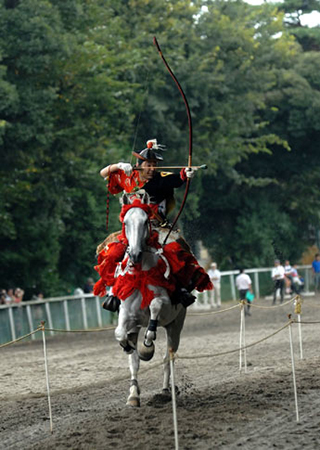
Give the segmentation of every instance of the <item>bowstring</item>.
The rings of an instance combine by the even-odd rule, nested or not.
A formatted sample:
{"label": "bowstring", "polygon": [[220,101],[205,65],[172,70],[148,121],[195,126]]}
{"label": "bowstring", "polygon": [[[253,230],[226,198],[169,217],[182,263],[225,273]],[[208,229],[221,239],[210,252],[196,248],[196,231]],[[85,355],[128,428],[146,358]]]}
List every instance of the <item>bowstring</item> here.
{"label": "bowstring", "polygon": [[[146,76],[146,78],[144,82],[144,92],[143,96],[145,97],[141,103],[140,109],[139,110],[138,119],[135,128],[135,130],[131,152],[130,163],[132,166],[133,155],[132,151],[133,152],[136,144],[139,126],[142,113],[142,112],[146,98],[148,98],[149,92],[149,77],[150,71],[147,67]],[[107,191],[106,210],[106,231],[108,231],[109,225],[110,202],[110,197],[109,186],[110,180],[108,180],[108,186],[107,184],[108,193]]]}
{"label": "bowstring", "polygon": [[131,152],[130,164],[132,165],[133,155],[132,151],[133,152],[135,148],[137,139],[140,122],[141,117],[143,108],[144,108],[146,99],[148,98],[149,92],[149,77],[150,71],[147,67],[145,82],[144,80],[144,91],[143,96],[144,98],[142,102],[139,110],[138,119],[135,128],[135,130]]}

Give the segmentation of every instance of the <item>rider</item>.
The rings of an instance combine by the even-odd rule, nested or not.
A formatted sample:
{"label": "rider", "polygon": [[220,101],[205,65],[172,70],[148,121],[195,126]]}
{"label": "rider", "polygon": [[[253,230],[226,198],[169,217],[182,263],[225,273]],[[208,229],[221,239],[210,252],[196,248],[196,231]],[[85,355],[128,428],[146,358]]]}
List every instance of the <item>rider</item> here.
{"label": "rider", "polygon": [[[132,152],[138,158],[134,169],[130,163],[121,162],[107,166],[100,171],[100,175],[108,182],[107,186],[110,194],[117,194],[124,191],[130,193],[143,188],[149,195],[153,213],[152,222],[153,226],[159,233],[159,242],[162,234],[167,235],[168,229],[164,230],[168,223],[166,215],[174,206],[174,189],[182,186],[187,179],[193,177],[194,171],[190,168],[183,168],[179,174],[157,171],[157,165],[159,161],[163,161],[163,157],[155,150],[164,150],[163,146],[157,143],[157,139],[147,140],[147,147],[139,153]],[[212,289],[212,285],[206,273],[193,256],[187,243],[180,237],[176,237],[176,241],[180,246],[181,265],[189,265],[188,268],[176,268],[176,274],[177,282],[180,286],[172,300],[183,304],[187,307],[196,299],[191,293],[192,289],[205,290]],[[103,305],[104,309],[115,310],[120,301],[109,294]],[[99,266],[106,262],[105,258],[106,254],[105,248],[100,246],[97,269],[100,274]],[[97,282],[94,291],[96,295],[103,294],[102,284],[103,276],[101,280]],[[164,247],[168,249],[170,260],[169,243]],[[106,242],[110,244],[110,240]]]}
{"label": "rider", "polygon": [[143,150],[139,153],[133,152],[133,155],[137,157],[136,169],[134,170],[131,164],[121,162],[107,166],[100,171],[100,175],[106,180],[108,180],[108,189],[110,193],[117,194],[123,191],[129,193],[142,188],[149,194],[151,203],[156,205],[153,209],[159,222],[163,227],[167,222],[166,215],[174,206],[174,198],[173,193],[174,189],[183,185],[187,178],[192,178],[194,174],[193,170],[189,168],[183,168],[179,174],[167,172],[160,172],[156,171],[158,162],[163,161],[163,157],[153,150],[165,150],[161,144],[157,144],[157,139],[147,141],[147,148]]}

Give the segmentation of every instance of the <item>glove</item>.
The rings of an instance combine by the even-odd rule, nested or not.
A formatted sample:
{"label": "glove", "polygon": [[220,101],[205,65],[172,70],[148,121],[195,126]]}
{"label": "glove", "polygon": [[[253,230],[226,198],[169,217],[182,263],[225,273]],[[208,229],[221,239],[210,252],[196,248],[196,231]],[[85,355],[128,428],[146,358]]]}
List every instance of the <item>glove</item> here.
{"label": "glove", "polygon": [[184,181],[186,181],[186,179],[189,179],[193,178],[194,174],[195,171],[191,168],[182,168],[180,172],[180,178]]}
{"label": "glove", "polygon": [[129,163],[127,163],[119,162],[117,165],[120,170],[124,171],[127,176],[130,176],[132,172],[133,169],[131,164]]}
{"label": "glove", "polygon": [[188,179],[192,179],[194,176],[195,171],[191,168],[187,168],[185,169],[186,171],[186,176]]}

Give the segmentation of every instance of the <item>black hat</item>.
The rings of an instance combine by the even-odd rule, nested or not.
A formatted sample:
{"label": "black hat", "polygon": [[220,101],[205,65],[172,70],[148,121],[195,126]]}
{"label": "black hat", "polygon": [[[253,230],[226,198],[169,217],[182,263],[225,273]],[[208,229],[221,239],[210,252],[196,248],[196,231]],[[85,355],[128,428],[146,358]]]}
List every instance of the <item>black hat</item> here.
{"label": "black hat", "polygon": [[138,153],[134,152],[131,153],[138,158],[137,163],[139,165],[141,165],[143,161],[163,161],[163,157],[158,153],[153,150],[156,150],[165,151],[165,146],[160,144],[158,144],[156,139],[152,139],[147,141],[147,148],[144,149]]}

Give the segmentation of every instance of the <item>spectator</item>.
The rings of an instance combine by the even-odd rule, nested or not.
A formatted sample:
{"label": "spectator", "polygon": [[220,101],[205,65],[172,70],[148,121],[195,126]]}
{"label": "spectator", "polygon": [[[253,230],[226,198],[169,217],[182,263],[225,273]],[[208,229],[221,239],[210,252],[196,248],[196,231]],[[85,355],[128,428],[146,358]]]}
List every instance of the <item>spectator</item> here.
{"label": "spectator", "polygon": [[14,290],[13,288],[9,288],[6,293],[6,303],[9,304],[13,303],[14,299]]}
{"label": "spectator", "polygon": [[207,291],[209,295],[209,299],[211,307],[212,309],[215,305],[218,308],[222,307],[221,306],[221,288],[220,284],[221,278],[221,272],[217,269],[217,265],[215,262],[211,264],[211,267],[208,272],[209,277],[212,283],[213,283],[214,289],[210,291]]}
{"label": "spectator", "polygon": [[302,277],[299,276],[297,269],[297,264],[295,264],[292,269],[291,273],[292,283],[292,291],[299,295],[304,285]]}
{"label": "spectator", "polygon": [[252,284],[251,279],[248,275],[244,273],[244,269],[240,269],[240,273],[236,278],[236,286],[239,291],[240,299],[241,302],[242,300],[246,301],[246,304],[245,311],[245,315],[251,316],[250,309],[251,305],[250,304],[247,300],[246,296],[248,292],[252,293]]}
{"label": "spectator", "polygon": [[16,303],[21,303],[23,299],[24,293],[24,291],[19,287],[14,290],[13,298],[13,302]]}
{"label": "spectator", "polygon": [[291,273],[292,271],[292,267],[289,260],[286,260],[285,263],[284,267],[285,275],[285,279],[284,277],[286,288],[286,292],[287,294],[291,294],[292,288],[291,290],[292,282],[292,277]]}
{"label": "spectator", "polygon": [[42,292],[40,291],[38,291],[33,295],[31,300],[34,301],[40,301],[44,299],[44,296]]}
{"label": "spectator", "polygon": [[6,291],[3,289],[1,289],[0,292],[0,305],[5,305],[6,303]]}
{"label": "spectator", "polygon": [[280,263],[280,262],[277,258],[274,263],[274,267],[275,266],[272,270],[272,275],[271,275],[274,282],[273,303],[274,306],[276,303],[276,298],[278,289],[280,289],[280,303],[284,302],[283,301],[284,295],[284,283],[285,273],[284,268]]}
{"label": "spectator", "polygon": [[315,258],[313,262],[312,263],[312,267],[314,278],[315,288],[315,292],[319,292],[320,284],[320,255],[318,252],[316,255],[315,253]]}
{"label": "spectator", "polygon": [[94,282],[93,278],[88,278],[85,284],[83,289],[84,293],[91,293],[93,292]]}

